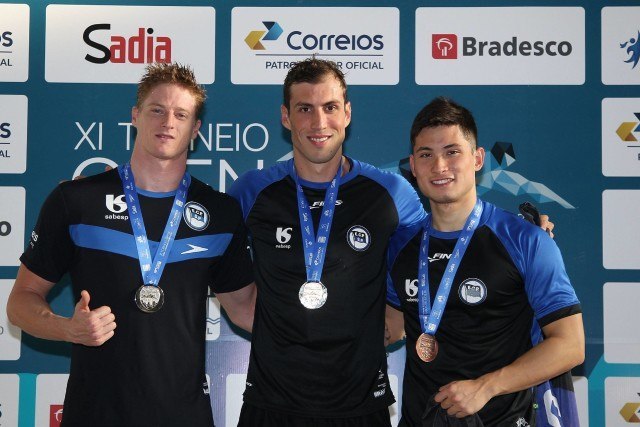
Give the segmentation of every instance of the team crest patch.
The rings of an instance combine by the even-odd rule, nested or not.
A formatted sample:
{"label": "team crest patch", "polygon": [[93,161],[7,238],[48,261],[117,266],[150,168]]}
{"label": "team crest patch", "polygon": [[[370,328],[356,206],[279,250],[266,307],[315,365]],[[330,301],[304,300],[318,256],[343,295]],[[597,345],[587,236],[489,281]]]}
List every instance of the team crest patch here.
{"label": "team crest patch", "polygon": [[369,232],[366,228],[362,226],[357,225],[351,227],[347,233],[347,240],[349,244],[354,250],[359,251],[364,251],[368,249],[371,243],[371,236]]}
{"label": "team crest patch", "polygon": [[201,204],[194,202],[188,202],[184,208],[183,217],[185,222],[188,226],[194,230],[200,231],[204,230],[208,226],[210,219],[209,213]]}
{"label": "team crest patch", "polygon": [[481,280],[474,278],[464,280],[460,285],[458,293],[461,300],[465,303],[469,305],[477,305],[482,303],[486,299],[487,293],[487,287]]}

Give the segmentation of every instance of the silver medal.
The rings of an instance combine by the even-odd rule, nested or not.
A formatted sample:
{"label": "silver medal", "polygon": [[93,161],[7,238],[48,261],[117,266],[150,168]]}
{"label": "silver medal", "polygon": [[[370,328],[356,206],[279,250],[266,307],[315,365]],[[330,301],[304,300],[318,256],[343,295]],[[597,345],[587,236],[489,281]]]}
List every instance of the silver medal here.
{"label": "silver medal", "polygon": [[299,297],[300,301],[305,308],[310,309],[317,309],[323,306],[327,299],[327,288],[320,282],[310,281],[304,283],[301,287],[299,291]]}
{"label": "silver medal", "polygon": [[159,286],[149,285],[142,285],[137,290],[135,294],[135,303],[140,310],[146,313],[151,313],[156,312],[164,305],[164,292]]}

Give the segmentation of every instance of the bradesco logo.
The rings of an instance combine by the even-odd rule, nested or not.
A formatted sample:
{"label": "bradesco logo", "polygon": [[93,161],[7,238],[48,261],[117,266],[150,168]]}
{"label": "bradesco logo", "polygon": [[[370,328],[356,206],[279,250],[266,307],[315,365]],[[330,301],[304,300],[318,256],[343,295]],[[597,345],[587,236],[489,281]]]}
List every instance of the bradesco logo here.
{"label": "bradesco logo", "polygon": [[[379,34],[372,35],[366,34],[321,34],[309,33],[296,29],[287,33],[285,38],[287,47],[292,50],[297,51],[303,50],[312,51],[350,50],[355,51],[381,50],[384,48],[383,35]],[[278,40],[284,31],[277,22],[267,21],[262,22],[268,31],[256,30],[250,32],[244,40],[251,50],[266,50],[265,46],[260,42]]]}
{"label": "bradesco logo", "polygon": [[435,59],[457,59],[459,55],[464,57],[487,56],[565,56],[569,56],[573,50],[572,44],[567,40],[560,41],[522,40],[515,36],[507,40],[498,41],[496,40],[480,40],[475,37],[465,36],[461,37],[460,49],[458,49],[458,36],[455,34],[432,34],[432,57]]}
{"label": "bradesco logo", "polygon": [[99,23],[88,26],[83,33],[83,40],[91,49],[84,59],[94,64],[117,63],[132,63],[137,64],[159,62],[171,63],[172,43],[171,38],[165,35],[154,35],[154,28],[139,28],[137,33],[125,35],[113,34],[109,36],[110,44],[106,45],[96,39],[96,35],[111,31],[111,23]]}

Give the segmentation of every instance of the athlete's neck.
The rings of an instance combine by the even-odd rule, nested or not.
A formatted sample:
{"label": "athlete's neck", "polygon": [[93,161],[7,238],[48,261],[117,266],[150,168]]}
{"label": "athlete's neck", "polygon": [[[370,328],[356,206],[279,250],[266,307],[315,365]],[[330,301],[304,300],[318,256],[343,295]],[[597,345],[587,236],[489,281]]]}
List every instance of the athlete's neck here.
{"label": "athlete's neck", "polygon": [[342,176],[349,172],[351,165],[347,159],[341,155],[337,155],[328,162],[320,164],[317,164],[306,161],[301,161],[294,155],[294,165],[297,173],[300,178],[306,181],[318,183],[330,182],[334,178],[339,167],[342,168],[341,176]]}
{"label": "athlete's neck", "polygon": [[142,159],[134,153],[130,161],[136,187],[143,190],[153,192],[170,192],[177,189],[184,174],[186,169],[186,157],[182,160],[178,161],[177,159],[168,160],[156,159]]}
{"label": "athlete's neck", "polygon": [[464,200],[448,203],[439,203],[430,201],[431,212],[432,216],[432,228],[436,230],[446,232],[462,230],[465,224],[467,219],[473,210],[477,197],[474,193],[473,197],[470,197]]}

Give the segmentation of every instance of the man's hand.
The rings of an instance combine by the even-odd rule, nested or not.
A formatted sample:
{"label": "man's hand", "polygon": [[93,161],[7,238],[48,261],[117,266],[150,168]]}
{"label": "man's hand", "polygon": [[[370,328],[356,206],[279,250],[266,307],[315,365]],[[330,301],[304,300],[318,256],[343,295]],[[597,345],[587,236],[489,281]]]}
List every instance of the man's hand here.
{"label": "man's hand", "polygon": [[93,310],[89,309],[90,295],[85,289],[81,293],[81,297],[75,307],[73,316],[70,320],[70,324],[68,330],[70,342],[87,346],[99,346],[108,340],[113,337],[116,326],[115,317],[109,306],[103,306]]}
{"label": "man's hand", "polygon": [[541,228],[547,232],[552,239],[554,235],[552,231],[554,228],[554,223],[549,220],[549,216],[547,215],[541,214],[540,217],[540,228]]}
{"label": "man's hand", "polygon": [[434,396],[434,400],[440,404],[442,408],[446,410],[449,415],[459,418],[474,414],[483,408],[492,397],[487,391],[481,380],[465,380],[461,381],[454,381],[440,388],[438,393]]}

